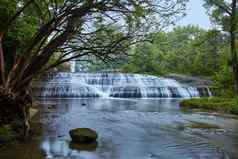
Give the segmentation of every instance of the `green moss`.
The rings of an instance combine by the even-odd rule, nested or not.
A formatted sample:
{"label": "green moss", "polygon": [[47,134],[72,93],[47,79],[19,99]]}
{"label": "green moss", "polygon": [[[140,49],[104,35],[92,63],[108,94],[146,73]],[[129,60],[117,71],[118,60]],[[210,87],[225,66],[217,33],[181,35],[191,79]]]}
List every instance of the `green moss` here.
{"label": "green moss", "polygon": [[181,108],[186,109],[196,109],[208,111],[217,112],[227,113],[234,114],[238,114],[238,99],[234,98],[222,98],[214,97],[212,98],[200,98],[183,100],[180,104]]}

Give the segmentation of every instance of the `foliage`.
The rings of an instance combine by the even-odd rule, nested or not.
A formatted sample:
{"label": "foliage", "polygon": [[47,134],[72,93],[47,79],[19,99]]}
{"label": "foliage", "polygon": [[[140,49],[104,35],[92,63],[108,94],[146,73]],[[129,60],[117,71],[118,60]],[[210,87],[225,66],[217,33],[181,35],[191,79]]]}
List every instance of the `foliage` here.
{"label": "foliage", "polygon": [[161,61],[161,53],[157,51],[161,51],[154,45],[154,46],[150,43],[146,42],[138,45],[130,51],[132,51],[132,57],[129,61],[127,65],[126,63],[123,67],[122,65],[122,71],[126,72],[141,73],[158,75],[163,74],[164,69],[163,68],[160,64],[159,61]]}
{"label": "foliage", "polygon": [[219,72],[222,64],[220,62],[223,56],[224,52],[224,48],[226,45],[227,39],[226,35],[218,31],[214,30],[210,30],[206,31],[198,27],[189,25],[190,26],[178,27],[174,28],[174,30],[169,32],[163,32],[153,33],[150,35],[154,39],[150,42],[145,42],[137,45],[128,53],[132,56],[124,60],[126,64],[121,68],[126,72],[131,72],[153,74],[176,73],[192,75],[199,76],[207,76],[212,77],[214,73]]}
{"label": "foliage", "polygon": [[207,12],[209,15],[213,23],[217,24],[217,25],[221,26],[224,31],[229,31],[231,25],[230,25],[232,10],[231,5],[231,1],[227,0],[204,0],[204,7],[206,8]]}
{"label": "foliage", "polygon": [[219,63],[221,65],[219,71],[217,71],[213,77],[214,85],[215,89],[218,90],[219,93],[216,95],[227,97],[234,97],[235,88],[234,87],[234,79],[232,69],[229,62],[229,59],[227,51],[226,52],[227,48],[226,50],[225,48],[224,53],[220,59],[221,59]]}

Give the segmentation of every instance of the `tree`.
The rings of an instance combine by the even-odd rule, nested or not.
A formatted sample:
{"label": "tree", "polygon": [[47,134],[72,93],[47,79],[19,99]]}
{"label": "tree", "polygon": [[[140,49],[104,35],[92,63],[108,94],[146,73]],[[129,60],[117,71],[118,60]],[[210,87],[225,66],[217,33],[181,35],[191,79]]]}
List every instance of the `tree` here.
{"label": "tree", "polygon": [[205,6],[210,14],[211,18],[213,19],[215,23],[222,26],[223,30],[229,32],[230,36],[230,49],[232,66],[233,70],[234,80],[235,81],[236,97],[238,94],[238,63],[237,59],[236,42],[236,34],[238,21],[237,16],[238,13],[237,12],[238,7],[237,6],[237,0],[227,1],[229,0],[205,0]]}
{"label": "tree", "polygon": [[141,73],[146,74],[159,75],[164,74],[164,69],[161,62],[163,57],[161,52],[159,48],[151,43],[147,42],[144,42],[137,45],[133,48],[130,51],[130,56],[128,57],[127,58],[126,62],[121,67],[122,71],[125,72]]}
{"label": "tree", "polygon": [[227,43],[227,36],[224,34],[216,30],[209,30],[207,31],[196,26],[189,25],[184,27],[179,26],[174,28],[171,32],[165,32],[151,33],[153,40],[149,42],[144,42],[137,45],[130,52],[131,57],[125,57],[126,59],[124,63],[123,70],[140,73],[146,73],[160,75],[166,73],[173,73],[186,74],[194,76],[203,76],[212,77],[221,67],[220,59],[223,53],[223,50]]}
{"label": "tree", "polygon": [[[32,79],[41,73],[59,65],[74,59],[90,55],[94,56],[104,61],[112,59],[118,54],[124,52],[129,46],[138,42],[144,39],[148,33],[154,29],[153,24],[168,24],[174,21],[178,15],[184,11],[187,0],[165,0],[161,1],[153,0],[15,0],[11,2],[5,0],[1,1],[7,5],[14,2],[12,14],[4,20],[1,20],[0,37],[0,94],[1,98],[0,103],[0,119],[2,123],[12,120],[20,120],[24,129],[26,135],[30,127],[29,122],[29,106],[31,103],[30,87]],[[24,42],[18,44],[17,50],[9,50],[14,57],[14,61],[7,72],[4,58],[9,52],[4,52],[5,38],[12,34],[13,38],[9,42],[12,47],[14,39],[13,27],[19,22],[26,25],[30,23],[31,27],[28,34],[19,35]],[[54,61],[50,60],[54,57]],[[25,35],[28,38],[24,39]]]}

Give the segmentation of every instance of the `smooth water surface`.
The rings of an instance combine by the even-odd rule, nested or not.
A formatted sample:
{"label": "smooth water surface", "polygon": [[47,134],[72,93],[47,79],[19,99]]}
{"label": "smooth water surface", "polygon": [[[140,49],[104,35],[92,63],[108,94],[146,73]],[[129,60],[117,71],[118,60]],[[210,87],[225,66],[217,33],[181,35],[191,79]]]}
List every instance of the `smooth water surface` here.
{"label": "smooth water surface", "polygon": [[[9,159],[41,159],[47,158],[58,159],[238,159],[238,120],[233,118],[201,113],[185,113],[179,110],[179,99],[110,99],[96,98],[94,99],[58,99],[43,101],[41,103],[55,103],[57,108],[49,110],[46,106],[41,118],[44,132],[41,138],[35,142],[5,150],[0,150],[0,158]],[[75,145],[70,142],[71,140],[68,134],[69,130],[78,127],[86,127],[94,129],[98,132],[99,137],[98,142],[91,145]],[[220,129],[210,128],[200,128],[192,127],[191,125],[198,122],[218,125]]]}

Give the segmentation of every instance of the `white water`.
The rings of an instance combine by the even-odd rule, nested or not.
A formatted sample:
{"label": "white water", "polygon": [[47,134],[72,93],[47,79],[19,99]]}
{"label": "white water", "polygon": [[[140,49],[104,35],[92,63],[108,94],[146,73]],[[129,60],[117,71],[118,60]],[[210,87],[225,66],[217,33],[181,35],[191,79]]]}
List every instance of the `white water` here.
{"label": "white water", "polygon": [[70,70],[73,74],[75,71],[76,63],[77,62],[73,60],[73,61],[70,62],[71,66],[70,64]]}
{"label": "white water", "polygon": [[180,83],[173,79],[166,78],[147,75],[132,74],[112,73],[52,73],[47,75],[48,82],[37,88],[37,96],[46,97],[102,97],[107,98],[111,97],[122,98],[186,98],[204,96],[210,96],[212,95],[208,87],[193,87],[186,85]]}

